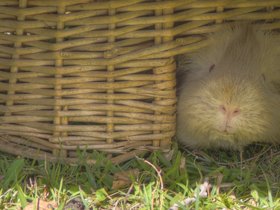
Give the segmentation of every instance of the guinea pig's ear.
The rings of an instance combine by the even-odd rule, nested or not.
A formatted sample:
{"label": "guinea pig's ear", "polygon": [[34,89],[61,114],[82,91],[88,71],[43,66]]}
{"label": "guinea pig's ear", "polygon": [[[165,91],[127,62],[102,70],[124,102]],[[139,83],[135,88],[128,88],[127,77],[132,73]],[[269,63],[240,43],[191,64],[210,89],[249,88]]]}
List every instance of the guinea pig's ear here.
{"label": "guinea pig's ear", "polygon": [[212,64],[209,68],[209,72],[210,74],[215,67],[215,64]]}

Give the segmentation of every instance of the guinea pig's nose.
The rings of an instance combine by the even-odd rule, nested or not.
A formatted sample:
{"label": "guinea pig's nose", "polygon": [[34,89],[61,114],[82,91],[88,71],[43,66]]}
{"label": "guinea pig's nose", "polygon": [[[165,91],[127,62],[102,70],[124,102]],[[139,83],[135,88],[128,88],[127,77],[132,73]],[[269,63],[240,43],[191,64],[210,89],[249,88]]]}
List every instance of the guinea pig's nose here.
{"label": "guinea pig's nose", "polygon": [[224,117],[220,128],[219,129],[223,132],[229,133],[233,132],[234,128],[233,130],[234,125],[233,122],[233,118],[235,118],[240,113],[240,109],[236,107],[233,107],[229,105],[220,105],[219,108],[220,112],[222,113]]}

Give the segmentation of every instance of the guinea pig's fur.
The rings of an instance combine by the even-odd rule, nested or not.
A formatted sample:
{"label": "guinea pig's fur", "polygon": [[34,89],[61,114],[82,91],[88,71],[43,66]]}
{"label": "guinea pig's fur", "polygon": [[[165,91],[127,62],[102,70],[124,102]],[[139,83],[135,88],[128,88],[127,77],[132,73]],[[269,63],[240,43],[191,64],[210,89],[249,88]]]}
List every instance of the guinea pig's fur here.
{"label": "guinea pig's fur", "polygon": [[194,148],[215,148],[220,147],[232,149],[239,149],[253,142],[280,142],[280,92],[279,88],[280,80],[280,60],[279,35],[268,32],[261,31],[257,26],[247,23],[225,24],[216,32],[208,37],[209,44],[205,47],[193,53],[184,55],[178,57],[178,70],[184,72],[184,79],[179,89],[177,112],[177,139],[184,145]]}

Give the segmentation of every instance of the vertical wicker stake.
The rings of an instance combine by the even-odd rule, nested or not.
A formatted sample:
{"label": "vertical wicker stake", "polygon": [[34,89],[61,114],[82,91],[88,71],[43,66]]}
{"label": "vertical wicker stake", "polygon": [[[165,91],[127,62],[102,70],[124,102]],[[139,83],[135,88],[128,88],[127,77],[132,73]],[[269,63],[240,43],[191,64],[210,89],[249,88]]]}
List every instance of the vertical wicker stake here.
{"label": "vertical wicker stake", "polygon": [[[172,60],[170,65],[169,65],[173,75],[173,77],[171,77],[171,83],[173,83],[173,94],[171,94],[171,98],[169,103],[166,104],[166,106],[173,106],[174,109],[173,112],[174,117],[176,118],[176,77],[176,65],[174,60]],[[171,141],[170,137],[169,137],[162,140],[160,146],[163,148],[169,148],[171,143],[170,141]],[[170,21],[163,23],[163,28],[166,29],[172,29],[174,26],[174,22],[170,20]],[[163,12],[164,15],[170,15],[170,18],[173,13],[174,13],[174,9],[172,8],[168,9],[164,9]],[[167,37],[163,37],[163,42],[168,42],[173,40],[173,33],[172,36]],[[175,136],[176,124],[176,119],[174,119],[174,125],[172,131],[173,129],[171,136]],[[173,56],[172,54],[171,56]],[[172,87],[172,84],[171,85]]]}
{"label": "vertical wicker stake", "polygon": [[[266,9],[268,13],[269,13],[273,12],[274,8],[274,6],[267,6]],[[272,19],[267,19],[266,22],[273,22],[274,20],[274,18],[270,18]]]}
{"label": "vertical wicker stake", "polygon": [[[18,68],[15,63],[15,65],[11,66],[10,73],[11,71],[9,82],[9,86],[12,87],[13,85],[13,84],[17,83],[16,74],[14,74],[18,72]],[[12,89],[14,88],[10,88],[7,92],[7,97],[6,106],[8,107],[14,105],[14,103],[13,99],[10,99],[10,97],[13,98],[12,95],[15,95],[15,90]],[[27,4],[26,0],[20,0],[19,3],[19,8],[24,8],[28,5]],[[23,35],[24,30],[20,28],[16,29],[16,35]],[[18,41],[17,40],[14,44],[15,49],[16,48],[20,48],[22,45],[22,43]],[[17,17],[18,22],[19,21],[23,21],[25,18],[25,16],[21,14]],[[12,59],[19,59],[19,55],[15,52],[12,56]],[[9,116],[12,115],[12,112],[7,111],[6,113],[5,111],[5,116]]]}
{"label": "vertical wicker stake", "polygon": [[[67,124],[67,119],[65,116],[64,118],[59,116],[60,111],[64,110],[68,110],[66,106],[62,107],[58,104],[61,99],[62,93],[61,95],[62,86],[60,83],[62,80],[62,74],[56,71],[55,76],[55,81],[54,92],[55,90],[54,99],[54,111],[55,115],[54,122],[54,135],[53,133],[55,140],[57,137],[58,141],[57,141],[59,144],[59,137],[66,136],[67,134],[66,132],[60,133],[62,132],[57,131],[57,126],[61,125],[62,124]],[[55,156],[66,157],[67,157],[67,150],[53,149],[53,153]],[[65,6],[62,0],[61,2],[57,7],[57,13],[60,14],[65,14]],[[63,66],[63,58],[58,57],[55,61],[55,67],[57,67],[56,70],[60,67]],[[60,21],[57,21],[57,23],[56,30],[60,30],[64,29],[64,22]],[[63,42],[63,38],[57,37],[56,38],[56,43],[60,43]]]}
{"label": "vertical wicker stake", "polygon": [[[160,140],[154,140],[153,142],[153,146],[158,147],[160,146],[161,148],[168,147],[170,144],[170,137],[165,138]],[[174,24],[173,23],[171,19],[170,22],[162,24],[155,24],[155,28],[156,30],[160,30],[165,29],[172,28]],[[170,41],[174,38],[172,36],[166,37],[160,37],[156,36],[155,39],[155,44],[159,44]],[[155,10],[155,16],[159,16],[172,14],[173,13],[173,9],[164,9],[162,10]],[[153,73],[156,75],[159,75],[163,73],[166,73],[161,66],[153,69]],[[156,104],[163,105],[164,99],[159,97],[156,97],[153,103]],[[155,111],[155,116],[158,115],[160,116],[162,114],[159,112]],[[173,102],[175,107],[176,100],[176,96],[175,96],[174,97],[174,101]],[[158,84],[162,82],[163,81],[157,81],[154,83]],[[155,134],[160,133],[160,131],[154,131]],[[173,65],[173,71],[176,67],[177,66]],[[174,76],[174,81],[176,81],[175,78],[175,73]],[[175,95],[175,88],[174,89],[174,95]],[[170,106],[170,104],[166,104],[169,106]],[[163,1],[161,0],[156,0],[159,1]],[[173,121],[176,122],[176,120]],[[174,127],[175,129],[175,124]]]}
{"label": "vertical wicker stake", "polygon": [[[224,7],[220,6],[219,5],[216,9],[217,13],[222,13],[224,11]],[[223,19],[218,19],[214,22],[218,23],[218,24],[223,22]]]}
{"label": "vertical wicker stake", "polygon": [[[155,38],[155,42],[156,46],[157,44],[161,44],[162,42],[162,37],[158,36],[156,36]],[[162,16],[162,11],[160,8],[159,10],[155,10],[155,16]],[[153,140],[153,146],[158,147],[160,145],[160,141],[158,140]],[[162,29],[162,24],[160,23],[156,24],[155,25],[155,29],[158,30]],[[159,99],[158,97],[154,99],[153,103],[156,104],[157,104],[160,99],[160,97]],[[153,69],[153,74],[157,75],[158,74],[156,70],[156,68]],[[158,111],[155,111],[154,114],[156,116],[160,114]],[[152,133],[157,134],[161,133],[159,132],[161,131],[155,131]],[[155,83],[160,83],[160,81],[155,81]],[[160,1],[162,0],[158,0],[156,1]]]}
{"label": "vertical wicker stake", "polygon": [[[114,131],[114,124],[113,120],[109,120],[112,119],[114,116],[114,114],[112,110],[108,110],[107,113],[107,118],[109,119],[107,122],[107,143],[112,144],[114,141],[114,137],[113,139],[112,135]],[[114,104],[114,100],[110,97],[112,97],[114,92],[114,88],[110,88],[107,90],[107,94],[108,100],[107,98],[107,103],[109,106]],[[112,83],[114,82],[114,78],[112,78],[110,73],[112,73],[115,69],[114,65],[110,65],[106,67],[108,72],[107,82]],[[109,36],[108,38],[108,42],[111,43],[115,42],[115,37],[113,36]],[[113,30],[117,27],[116,26],[113,22],[113,24],[109,24],[109,30]],[[109,15],[115,15],[116,13],[115,9],[110,9],[109,11]],[[111,53],[109,53],[109,57],[113,57],[114,55]]]}

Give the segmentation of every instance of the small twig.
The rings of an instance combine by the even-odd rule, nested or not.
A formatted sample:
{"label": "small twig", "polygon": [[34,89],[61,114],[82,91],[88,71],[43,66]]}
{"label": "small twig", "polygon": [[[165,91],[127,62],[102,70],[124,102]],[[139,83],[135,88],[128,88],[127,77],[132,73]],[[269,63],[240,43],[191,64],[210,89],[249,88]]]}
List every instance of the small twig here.
{"label": "small twig", "polygon": [[118,200],[114,203],[114,208],[113,206],[112,210],[117,210],[117,209],[120,199],[116,199]]}
{"label": "small twig", "polygon": [[37,201],[37,205],[36,210],[39,210],[40,208],[40,198],[38,198]]}
{"label": "small twig", "polygon": [[130,194],[133,188],[133,184],[131,184],[126,194],[125,198],[127,198]]}
{"label": "small twig", "polygon": [[[218,165],[229,166],[227,165],[237,164],[241,164],[241,162],[244,163],[249,162],[253,160],[255,160],[259,158],[270,150],[271,150],[272,146],[269,146],[268,148],[255,156],[254,156],[250,158],[248,158],[242,161],[232,162],[220,162],[216,160],[215,161]],[[195,157],[196,159],[205,161],[205,158],[202,158],[203,156],[200,151],[190,151],[189,149],[185,148],[184,147],[184,151],[185,151],[189,154]]]}
{"label": "small twig", "polygon": [[141,160],[149,165],[156,171],[160,181],[160,189],[163,190],[164,188],[163,182],[161,174],[161,170],[158,170],[157,167],[150,162],[144,159],[137,156],[135,157],[140,160]]}
{"label": "small twig", "polygon": [[[137,156],[136,157],[137,159],[142,161],[152,167],[156,172],[159,178],[160,182],[160,188],[162,192],[164,188],[162,177],[161,174],[161,169],[159,169],[154,165],[150,162],[144,159]],[[160,204],[159,203],[160,208],[159,209],[161,210],[162,209],[163,201],[162,196],[160,196],[160,202],[159,200]],[[153,197],[154,195],[154,190],[153,192]],[[153,201],[155,199],[152,199],[152,203]]]}
{"label": "small twig", "polygon": [[256,160],[266,153],[270,150],[271,150],[272,146],[269,146],[268,149],[267,149],[260,153],[255,156],[254,156],[243,161],[243,163],[248,162],[254,160]]}
{"label": "small twig", "polygon": [[[140,206],[140,203],[137,203],[135,204],[128,209],[133,209],[139,206]],[[137,208],[137,209],[138,209],[139,208]]]}
{"label": "small twig", "polygon": [[[128,198],[132,190],[134,185],[132,184],[131,184],[123,200],[125,204],[127,202],[127,198]],[[118,202],[119,202],[119,201],[118,200]],[[117,206],[116,205],[116,207],[117,207]]]}

